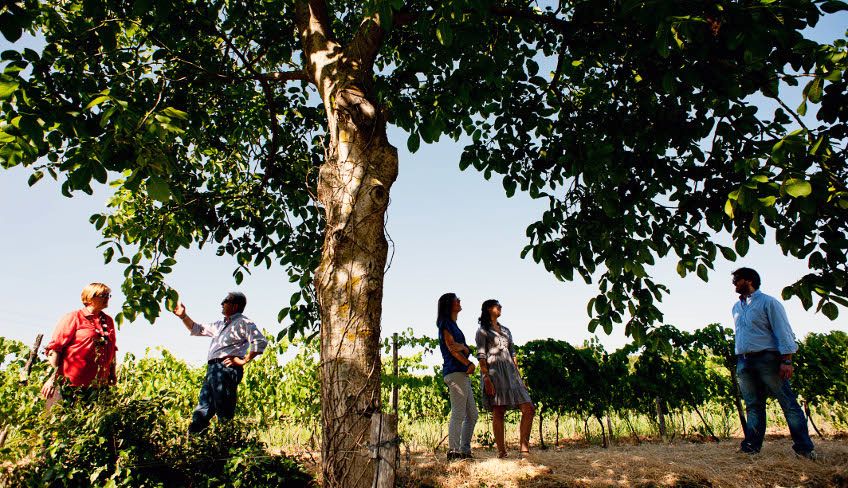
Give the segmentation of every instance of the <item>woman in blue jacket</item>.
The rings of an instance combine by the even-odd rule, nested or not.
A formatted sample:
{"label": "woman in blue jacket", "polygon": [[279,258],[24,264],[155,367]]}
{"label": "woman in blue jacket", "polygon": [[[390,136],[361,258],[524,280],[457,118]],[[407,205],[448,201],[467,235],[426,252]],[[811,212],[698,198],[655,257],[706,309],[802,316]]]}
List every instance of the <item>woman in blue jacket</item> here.
{"label": "woman in blue jacket", "polygon": [[465,341],[465,336],[456,324],[458,313],[462,310],[460,299],[453,293],[446,293],[439,298],[438,303],[437,324],[440,349],[443,359],[443,378],[449,389],[451,412],[449,427],[449,450],[447,454],[448,461],[471,458],[471,440],[478,415],[476,404],[469,377],[475,370],[474,364],[469,360],[470,350]]}

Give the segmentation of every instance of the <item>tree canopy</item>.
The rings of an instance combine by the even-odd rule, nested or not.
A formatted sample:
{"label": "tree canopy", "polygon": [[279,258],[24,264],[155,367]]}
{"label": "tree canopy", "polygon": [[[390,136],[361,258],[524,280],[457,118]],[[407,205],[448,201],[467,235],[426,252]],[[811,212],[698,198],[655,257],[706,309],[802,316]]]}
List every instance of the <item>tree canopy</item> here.
{"label": "tree canopy", "polygon": [[[798,296],[807,309],[815,304],[831,319],[846,302],[846,139],[845,41],[823,46],[804,38],[800,31],[816,24],[822,13],[845,9],[843,1],[660,2],[608,1],[564,2],[539,8],[520,2],[329,2],[327,12],[335,37],[355,44],[370,29],[382,29],[379,46],[355,45],[357,49],[375,49],[373,86],[390,122],[409,132],[408,149],[449,137],[471,136],[459,165],[502,176],[507,196],[520,189],[549,202],[549,209],[526,230],[530,241],[524,252],[560,278],[597,281],[600,293],[589,305],[591,330],[627,320],[627,332],[639,335],[662,316],[656,305],[666,289],[650,277],[649,266],[673,252],[681,274],[694,272],[705,281],[719,252],[731,261],[772,232],[784,252],[809,262],[811,272],[784,290],[784,298]],[[163,281],[179,248],[209,244],[237,259],[236,282],[251,266],[279,264],[304,288],[280,314],[297,324],[291,331],[306,330],[317,318],[311,285],[324,223],[313,194],[323,153],[325,122],[320,100],[304,69],[304,52],[294,22],[295,1],[125,2],[91,0],[71,2],[10,2],[4,7],[2,33],[12,43],[25,31],[44,36],[43,52],[10,50],[3,53],[1,159],[3,166],[32,165],[31,185],[45,174],[62,179],[62,193],[91,192],[91,184],[112,184],[111,214],[92,216],[91,222],[103,232],[106,261],[116,257],[127,269],[125,317],[156,319],[162,299],[176,297]],[[749,100],[755,94],[775,99],[779,109],[762,114]],[[806,83],[801,101],[783,99],[785,86]],[[732,233],[736,250],[714,243],[720,232]],[[798,116],[817,106],[817,126],[807,126]]]}

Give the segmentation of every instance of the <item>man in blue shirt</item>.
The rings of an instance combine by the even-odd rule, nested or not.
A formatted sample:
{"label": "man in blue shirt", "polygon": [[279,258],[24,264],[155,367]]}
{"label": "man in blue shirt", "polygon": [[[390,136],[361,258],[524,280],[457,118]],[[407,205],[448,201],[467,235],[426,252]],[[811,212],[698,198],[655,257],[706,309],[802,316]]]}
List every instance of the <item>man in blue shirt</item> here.
{"label": "man in blue shirt", "polygon": [[793,373],[792,355],[797,351],[797,345],[783,306],[778,300],[759,291],[760,277],[754,269],[740,268],[732,273],[734,286],[739,297],[732,310],[735,324],[735,351],[737,355],[737,377],[742,396],[746,404],[747,414],[745,437],[740,446],[740,452],[751,454],[758,453],[762,446],[766,425],[766,399],[769,394],[777,399],[784,413],[794,443],[792,448],[798,456],[814,460],[817,458],[813,444],[808,433],[807,420],[789,383]]}

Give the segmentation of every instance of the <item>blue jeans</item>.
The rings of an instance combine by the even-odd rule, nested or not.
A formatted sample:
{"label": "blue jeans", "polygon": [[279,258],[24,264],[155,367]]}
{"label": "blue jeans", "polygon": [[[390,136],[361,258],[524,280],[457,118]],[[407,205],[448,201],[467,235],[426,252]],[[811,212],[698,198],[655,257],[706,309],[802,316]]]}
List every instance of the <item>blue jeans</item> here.
{"label": "blue jeans", "polygon": [[766,399],[770,395],[776,398],[784,413],[794,443],[793,450],[799,453],[811,452],[814,448],[808,432],[807,420],[788,381],[779,377],[781,358],[777,352],[766,352],[758,356],[746,358],[739,356],[737,366],[737,378],[741,393],[746,405],[747,415],[745,438],[741,444],[741,450],[749,452],[759,452],[762,446],[766,427]]}
{"label": "blue jeans", "polygon": [[200,392],[198,404],[193,412],[192,419],[188,429],[189,433],[198,433],[207,428],[213,416],[217,414],[220,420],[228,420],[234,418],[237,396],[237,387],[243,376],[243,368],[239,366],[229,367],[220,362],[209,363],[203,385]]}

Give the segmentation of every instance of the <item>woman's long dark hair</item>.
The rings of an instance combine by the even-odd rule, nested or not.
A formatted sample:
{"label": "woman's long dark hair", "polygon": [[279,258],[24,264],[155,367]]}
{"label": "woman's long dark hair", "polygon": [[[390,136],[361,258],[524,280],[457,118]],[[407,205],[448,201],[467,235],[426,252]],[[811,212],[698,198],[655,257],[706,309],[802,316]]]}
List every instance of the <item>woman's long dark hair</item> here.
{"label": "woman's long dark hair", "polygon": [[481,314],[478,320],[478,322],[483,329],[487,331],[491,329],[492,324],[491,317],[489,311],[491,308],[499,303],[497,299],[490,299],[483,302],[481,308]]}
{"label": "woman's long dark hair", "polygon": [[455,293],[445,293],[438,299],[437,322],[437,326],[440,330],[446,320],[451,320],[451,314],[454,302],[457,297]]}

